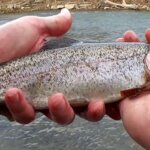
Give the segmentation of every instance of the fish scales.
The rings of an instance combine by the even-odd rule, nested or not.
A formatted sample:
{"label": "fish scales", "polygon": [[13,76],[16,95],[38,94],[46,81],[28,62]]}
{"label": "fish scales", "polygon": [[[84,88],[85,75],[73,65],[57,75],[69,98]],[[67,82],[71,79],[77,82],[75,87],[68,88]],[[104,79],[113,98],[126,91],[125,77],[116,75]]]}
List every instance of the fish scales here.
{"label": "fish scales", "polygon": [[7,89],[12,87],[16,87],[21,89],[25,92],[26,96],[29,101],[37,110],[46,109],[48,108],[48,97],[55,93],[60,92],[64,94],[67,98],[72,106],[80,106],[88,103],[92,99],[102,99],[106,103],[114,102],[123,98],[120,92],[126,90],[135,88],[139,88],[146,83],[146,76],[145,78],[146,71],[144,61],[145,56],[147,55],[150,49],[149,45],[142,43],[83,43],[72,46],[61,48],[43,51],[33,55],[24,57],[8,63],[6,63],[0,66],[0,104],[4,104],[4,95]]}

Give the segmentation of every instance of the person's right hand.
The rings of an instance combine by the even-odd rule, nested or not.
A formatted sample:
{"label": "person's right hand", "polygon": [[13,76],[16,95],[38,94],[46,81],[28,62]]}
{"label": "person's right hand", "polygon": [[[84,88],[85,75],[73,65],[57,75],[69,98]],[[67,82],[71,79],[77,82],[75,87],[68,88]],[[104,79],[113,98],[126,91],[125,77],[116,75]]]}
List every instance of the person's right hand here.
{"label": "person's right hand", "polygon": [[[106,114],[112,118],[116,120],[120,120],[121,119],[125,128],[131,137],[138,143],[143,147],[147,149],[150,149],[150,125],[149,127],[150,121],[150,92],[148,91],[146,92],[144,92],[140,95],[133,98],[127,98],[119,102],[104,105],[100,105],[102,106],[98,108],[102,110],[104,110],[104,114]],[[116,41],[119,42],[139,42],[141,41],[139,37],[132,31],[128,31],[124,33],[123,37],[117,39]],[[150,44],[150,29],[148,29],[145,31],[146,43],[149,44]],[[150,61],[150,59],[148,55],[146,58],[149,63]],[[95,109],[93,108],[97,106],[95,105],[88,109]],[[101,112],[96,112],[99,113]]]}
{"label": "person's right hand", "polygon": [[[97,121],[99,120],[106,114],[112,118],[116,120],[120,120],[121,119],[125,128],[131,137],[138,143],[143,147],[147,149],[150,149],[150,141],[149,143],[150,135],[150,126],[149,128],[150,120],[150,93],[146,92],[134,98],[127,98],[119,102],[104,105],[103,101],[99,100],[100,101],[91,101],[86,111],[83,112],[81,116],[90,121]],[[137,35],[132,31],[127,31],[123,36],[123,37],[116,40],[116,41],[121,42],[139,42],[141,41]],[[145,33],[146,41],[146,43],[150,44],[150,29],[147,29]],[[71,108],[66,111],[66,116],[68,116],[68,118],[74,114],[75,113],[71,113],[74,112],[72,108]],[[64,107],[60,104],[63,102],[61,98],[59,105],[61,109],[64,108],[70,107],[67,101],[66,100],[67,106]],[[49,101],[50,104],[55,103],[54,101]],[[61,123],[57,119],[56,122]],[[71,120],[67,122],[71,122],[72,120],[70,119]]]}
{"label": "person's right hand", "polygon": [[[149,127],[150,121],[150,92],[147,91],[147,93],[144,93],[133,99],[130,99],[128,98],[120,102],[119,107],[120,111],[120,115],[123,122],[125,128],[131,137],[142,146],[147,149],[150,149],[150,125]],[[125,33],[122,38],[117,39],[117,41],[126,42],[139,42],[141,41],[139,37],[132,31],[129,31]],[[146,43],[149,44],[150,44],[150,29],[148,29],[145,31]],[[149,56],[145,58],[150,62],[150,60]]]}
{"label": "person's right hand", "polygon": [[[120,120],[121,119],[125,128],[131,137],[138,143],[143,147],[147,149],[150,149],[150,126],[149,128],[150,120],[150,92],[147,92],[133,98],[127,98],[119,102],[108,104],[105,105],[103,101],[101,100],[94,100],[89,103],[87,110],[81,113],[80,116],[90,121],[99,121],[106,114],[112,118],[116,120]],[[56,116],[60,119],[53,119],[57,122],[60,123],[61,118],[65,123],[66,120],[66,123],[71,123],[74,114],[75,114],[73,110],[70,106],[65,98],[60,99],[59,103],[56,102],[54,97],[54,99],[49,101],[49,105],[52,111],[53,110],[57,110],[56,114],[57,113],[62,111],[59,110],[64,109],[66,116],[64,117],[69,118],[65,120],[61,115]],[[141,41],[139,37],[132,31],[127,31],[122,37],[116,40],[116,41],[121,42],[139,42]],[[147,29],[145,33],[146,41],[147,44],[150,44],[150,29]],[[150,62],[150,58],[148,56],[147,58],[149,62]],[[62,103],[66,103],[66,105],[62,105]],[[59,99],[60,95],[59,96],[55,99]],[[56,106],[52,108],[51,106]],[[60,109],[57,108],[59,107]]]}

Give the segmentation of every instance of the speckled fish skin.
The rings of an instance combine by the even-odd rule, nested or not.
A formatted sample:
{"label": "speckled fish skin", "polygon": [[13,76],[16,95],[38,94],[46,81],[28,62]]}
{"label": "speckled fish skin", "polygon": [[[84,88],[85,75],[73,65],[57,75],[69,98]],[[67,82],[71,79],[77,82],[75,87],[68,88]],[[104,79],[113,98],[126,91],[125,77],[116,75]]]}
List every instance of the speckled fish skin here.
{"label": "speckled fish skin", "polygon": [[144,61],[145,56],[147,55],[150,49],[149,45],[142,43],[84,43],[76,45],[52,50],[43,51],[39,53],[16,60],[9,63],[4,64],[0,66],[0,101],[1,105],[4,104],[4,94],[7,89],[12,87],[16,87],[22,89],[26,94],[26,96],[30,103],[38,110],[47,109],[48,96],[50,96],[55,93],[60,92],[64,94],[67,98],[72,106],[80,106],[88,103],[92,99],[102,99],[106,103],[114,102],[123,98],[120,91],[124,91],[129,89],[138,88],[145,84],[146,80],[145,76],[146,72]]}

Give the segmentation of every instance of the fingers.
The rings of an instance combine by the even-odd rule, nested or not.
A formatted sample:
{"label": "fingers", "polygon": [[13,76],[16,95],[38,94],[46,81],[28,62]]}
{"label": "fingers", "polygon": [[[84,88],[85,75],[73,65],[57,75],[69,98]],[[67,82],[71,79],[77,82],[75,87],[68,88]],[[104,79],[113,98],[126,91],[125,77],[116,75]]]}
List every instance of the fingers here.
{"label": "fingers", "polygon": [[[35,112],[31,105],[28,103],[22,91],[18,89],[14,88],[10,89],[6,92],[5,99],[7,107],[12,116],[14,120],[20,123],[25,124],[30,122],[34,120],[35,116]],[[59,93],[54,95],[49,98],[48,107],[49,105],[49,111],[42,112],[46,115],[46,116],[57,123],[62,125],[66,125],[70,123],[74,120],[75,116],[74,110],[73,109],[70,105],[69,103],[63,95],[64,94]],[[105,109],[104,104],[102,101],[93,101],[88,105],[88,109],[82,113],[80,113],[80,116],[90,121],[98,121],[103,117],[105,113]]]}
{"label": "fingers", "polygon": [[105,113],[105,111],[104,102],[102,101],[91,101],[89,105],[88,106],[87,110],[78,114],[79,116],[89,121],[91,121],[95,122],[101,120]]}
{"label": "fingers", "polygon": [[60,11],[62,12],[57,15],[49,17],[46,17],[44,18],[47,29],[46,33],[49,33],[50,36],[60,36],[67,32],[71,26],[72,22],[72,18],[70,13],[67,9],[63,9]]}
{"label": "fingers", "polygon": [[70,123],[74,120],[75,116],[74,112],[72,108],[69,104],[67,100],[66,99],[63,94],[59,93],[57,94],[56,94],[50,97],[49,100],[48,104],[49,108],[49,113],[47,113],[47,116],[54,121],[62,125],[65,125]]}
{"label": "fingers", "polygon": [[147,43],[150,44],[150,28],[149,28],[145,31],[145,35]]}
{"label": "fingers", "polygon": [[34,110],[30,104],[29,104],[25,98],[25,97],[21,90],[15,88],[11,88],[13,89],[10,89],[6,92],[5,97],[6,104],[14,119],[15,120],[20,123],[25,124],[30,122],[34,120],[35,116],[35,114]]}
{"label": "fingers", "polygon": [[[63,95],[64,94],[59,93],[50,97],[49,100],[48,104],[49,106],[49,112],[43,112],[48,118],[54,121],[59,124],[64,125],[66,125],[70,123],[74,120],[75,116],[74,110],[73,109],[70,105],[69,103]],[[76,109],[77,110],[79,110],[80,113],[78,113],[78,111],[75,112],[81,117],[89,121],[94,121],[92,122],[98,121],[103,117],[105,113],[105,109],[103,101],[91,101],[89,105],[88,106],[86,111],[84,111],[85,109],[83,108],[83,113],[82,110]]]}
{"label": "fingers", "polygon": [[[14,88],[12,88],[6,92],[5,98],[6,100],[6,104],[9,110],[13,117],[13,119],[20,123],[25,124],[30,122],[34,120],[35,116],[35,112],[31,105],[29,104],[25,98],[25,97],[21,90]],[[42,112],[49,118],[59,124],[64,125],[66,125],[70,123],[74,120],[75,116],[74,110],[73,109],[70,105],[68,101],[66,99],[63,94],[59,93],[50,97],[48,102],[49,110],[49,111]],[[79,113],[76,111],[77,114],[81,117],[89,121],[91,121],[95,122],[101,120],[102,118],[105,114],[105,112],[111,117],[116,120],[120,119],[120,116],[118,112],[119,111],[115,105],[107,105],[106,109],[105,111],[105,106],[103,101],[91,101],[86,109],[86,111],[83,107],[83,112],[81,109]]]}
{"label": "fingers", "polygon": [[122,38],[119,38],[115,41],[120,42],[140,42],[140,40],[138,36],[137,36],[135,32],[131,31],[126,31],[128,32],[125,32]]}
{"label": "fingers", "polygon": [[[123,37],[116,39],[116,42],[140,42],[140,38],[137,36],[135,32],[131,31],[128,31],[124,33]],[[147,44],[150,44],[150,28],[148,28],[145,32],[145,36]]]}
{"label": "fingers", "polygon": [[137,36],[135,32],[131,31],[128,31],[124,33],[123,37],[125,42],[140,42],[140,40],[138,36]]}

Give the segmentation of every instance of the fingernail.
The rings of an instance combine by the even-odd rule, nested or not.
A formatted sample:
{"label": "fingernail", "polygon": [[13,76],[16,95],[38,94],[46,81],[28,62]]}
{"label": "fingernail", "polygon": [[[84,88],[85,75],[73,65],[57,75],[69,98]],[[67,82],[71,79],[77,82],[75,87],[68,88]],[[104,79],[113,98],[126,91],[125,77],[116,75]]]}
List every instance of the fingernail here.
{"label": "fingernail", "polygon": [[20,99],[19,101],[19,97],[18,93],[10,93],[6,96],[6,100],[7,98],[10,104],[11,102],[11,105],[15,105],[19,103]]}
{"label": "fingernail", "polygon": [[150,28],[149,28],[145,31],[145,35],[147,43],[148,45],[150,42]]}
{"label": "fingernail", "polygon": [[144,32],[146,33],[150,32],[150,28],[149,28]]}
{"label": "fingernail", "polygon": [[127,30],[124,34],[124,35],[129,34],[136,35],[136,33],[134,31],[130,30],[128,32]]}
{"label": "fingernail", "polygon": [[67,104],[66,99],[63,95],[60,100],[61,100],[61,105],[59,105],[60,109],[62,110],[66,110]]}
{"label": "fingernail", "polygon": [[51,104],[52,110],[54,110],[56,112],[61,112],[65,110],[67,106],[66,98],[61,94],[58,94],[53,97],[51,98],[54,99],[50,102]]}
{"label": "fingernail", "polygon": [[70,11],[66,8],[62,8],[64,9],[61,9],[61,13],[68,13]]}

